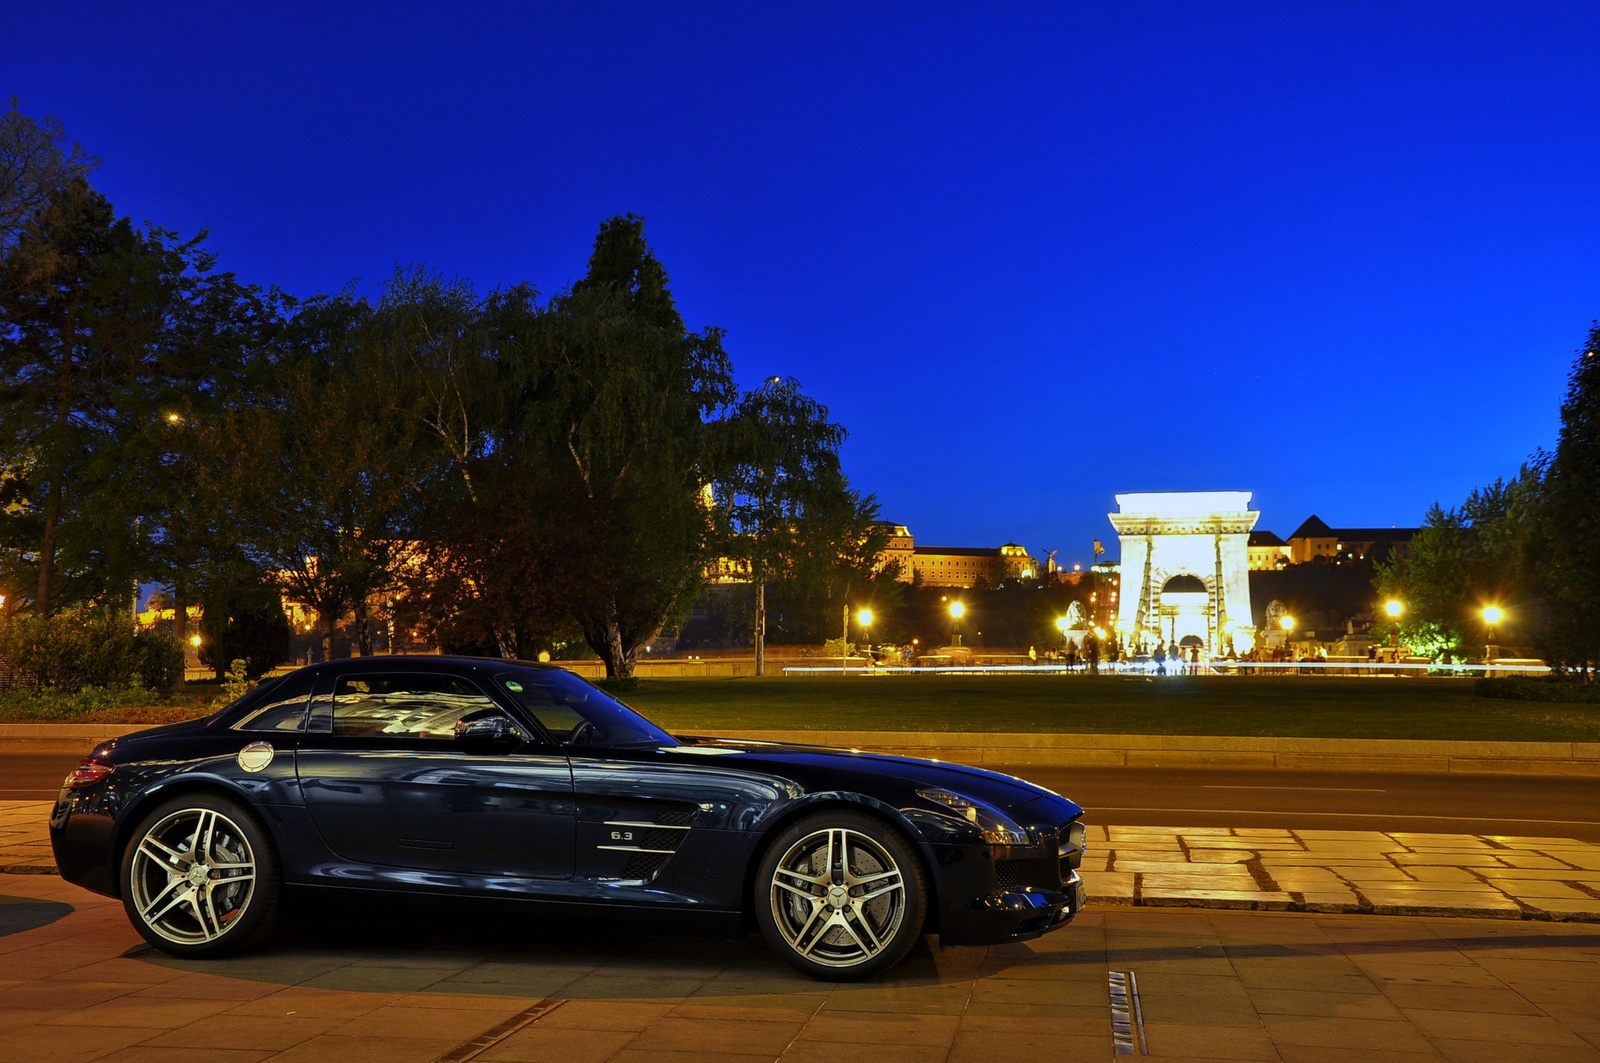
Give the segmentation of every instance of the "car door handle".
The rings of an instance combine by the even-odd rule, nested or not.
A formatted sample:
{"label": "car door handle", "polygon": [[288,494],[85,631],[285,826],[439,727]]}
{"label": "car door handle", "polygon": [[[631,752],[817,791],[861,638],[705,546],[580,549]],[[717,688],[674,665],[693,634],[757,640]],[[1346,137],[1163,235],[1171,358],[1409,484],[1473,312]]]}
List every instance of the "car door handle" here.
{"label": "car door handle", "polygon": [[440,851],[453,850],[455,843],[448,841],[420,839],[399,838],[398,843],[403,848]]}

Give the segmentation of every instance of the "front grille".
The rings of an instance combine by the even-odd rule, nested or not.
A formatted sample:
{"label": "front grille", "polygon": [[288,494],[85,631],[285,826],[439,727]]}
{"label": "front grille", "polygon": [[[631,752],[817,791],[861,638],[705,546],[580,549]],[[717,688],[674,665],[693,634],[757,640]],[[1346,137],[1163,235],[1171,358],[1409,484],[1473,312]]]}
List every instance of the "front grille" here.
{"label": "front grille", "polygon": [[995,865],[997,883],[1002,890],[1014,890],[1022,884],[1018,872],[1016,861],[996,860]]}

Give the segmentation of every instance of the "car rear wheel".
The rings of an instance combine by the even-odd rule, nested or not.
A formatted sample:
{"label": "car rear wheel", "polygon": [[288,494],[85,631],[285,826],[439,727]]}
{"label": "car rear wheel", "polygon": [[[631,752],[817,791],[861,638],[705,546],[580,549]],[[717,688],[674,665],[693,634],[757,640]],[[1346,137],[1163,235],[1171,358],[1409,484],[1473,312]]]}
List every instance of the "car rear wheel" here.
{"label": "car rear wheel", "polygon": [[277,859],[269,838],[252,813],[239,803],[220,795],[196,793],[169,800],[150,813],[134,830],[121,864],[121,894],[130,921],[148,942],[171,955],[206,959],[235,952],[269,935],[276,921],[281,885]]}
{"label": "car rear wheel", "polygon": [[904,958],[922,934],[928,893],[921,865],[909,842],[887,823],[872,816],[846,811],[820,813],[795,822],[774,840],[763,857],[756,880],[755,908],[759,925],[770,946],[792,966],[815,977],[828,980],[855,980],[886,970]]}

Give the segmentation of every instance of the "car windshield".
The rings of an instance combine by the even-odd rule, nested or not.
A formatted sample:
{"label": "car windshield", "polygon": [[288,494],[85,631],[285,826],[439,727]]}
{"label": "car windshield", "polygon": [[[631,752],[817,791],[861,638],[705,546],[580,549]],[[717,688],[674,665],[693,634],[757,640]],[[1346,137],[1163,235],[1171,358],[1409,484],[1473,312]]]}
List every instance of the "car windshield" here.
{"label": "car windshield", "polygon": [[558,743],[574,746],[677,746],[673,738],[634,711],[574,674],[559,668],[515,668],[498,673],[494,679],[506,693],[538,720]]}

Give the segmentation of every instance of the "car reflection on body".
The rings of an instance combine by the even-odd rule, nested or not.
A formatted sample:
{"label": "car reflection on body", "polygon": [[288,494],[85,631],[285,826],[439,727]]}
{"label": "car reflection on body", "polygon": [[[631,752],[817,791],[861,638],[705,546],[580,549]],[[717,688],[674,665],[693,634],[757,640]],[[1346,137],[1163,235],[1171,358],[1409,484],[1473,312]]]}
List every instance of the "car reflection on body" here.
{"label": "car reflection on body", "polygon": [[989,944],[1030,939],[1068,922],[1083,904],[1078,868],[1085,841],[1079,806],[1047,790],[995,772],[923,760],[809,746],[672,736],[590,683],[558,667],[486,659],[384,656],[312,665],[266,683],[208,719],[150,729],[102,744],[65,780],[49,826],[59,869],[72,882],[122,900],[132,923],[153,946],[180,957],[213,957],[236,951],[269,936],[287,899],[457,898],[527,902],[511,915],[533,921],[571,914],[695,920],[716,933],[757,925],[773,949],[795,968],[827,980],[863,978],[898,963],[925,932],[948,944]]}

